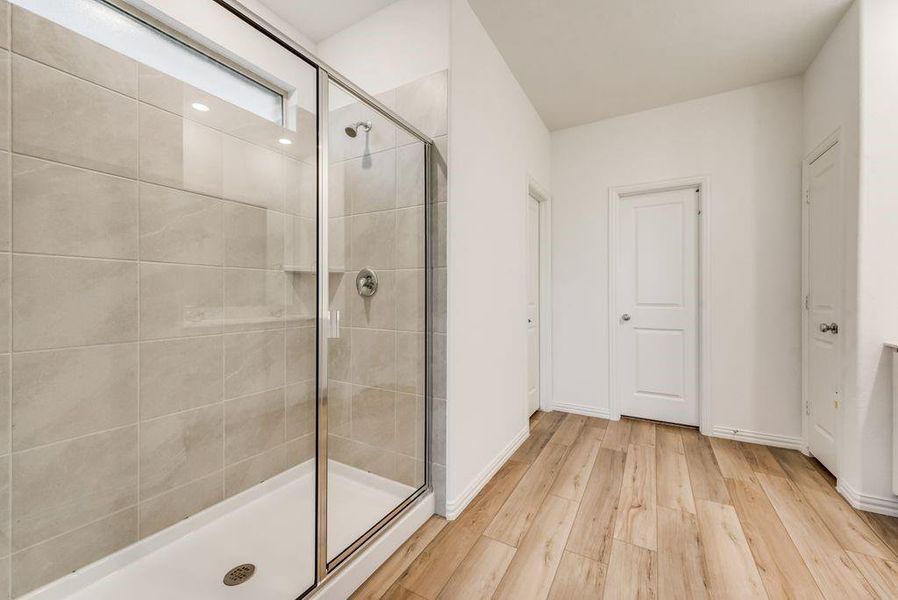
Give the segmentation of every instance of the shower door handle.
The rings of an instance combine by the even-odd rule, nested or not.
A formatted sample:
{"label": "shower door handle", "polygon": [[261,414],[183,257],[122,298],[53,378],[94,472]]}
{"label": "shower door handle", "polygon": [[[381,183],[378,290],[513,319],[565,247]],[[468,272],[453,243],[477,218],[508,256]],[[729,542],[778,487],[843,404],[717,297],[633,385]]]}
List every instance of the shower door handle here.
{"label": "shower door handle", "polygon": [[328,316],[329,323],[328,338],[331,339],[336,339],[340,338],[340,319],[341,315],[339,310],[329,311]]}

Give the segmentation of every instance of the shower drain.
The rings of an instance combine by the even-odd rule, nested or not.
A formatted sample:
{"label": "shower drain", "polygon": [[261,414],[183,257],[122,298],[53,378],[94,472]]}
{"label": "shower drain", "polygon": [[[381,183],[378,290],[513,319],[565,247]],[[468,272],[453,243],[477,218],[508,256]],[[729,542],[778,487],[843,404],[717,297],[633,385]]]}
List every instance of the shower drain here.
{"label": "shower drain", "polygon": [[255,571],[255,565],[250,563],[242,564],[228,571],[223,578],[224,585],[229,586],[234,586],[242,584],[251,578]]}

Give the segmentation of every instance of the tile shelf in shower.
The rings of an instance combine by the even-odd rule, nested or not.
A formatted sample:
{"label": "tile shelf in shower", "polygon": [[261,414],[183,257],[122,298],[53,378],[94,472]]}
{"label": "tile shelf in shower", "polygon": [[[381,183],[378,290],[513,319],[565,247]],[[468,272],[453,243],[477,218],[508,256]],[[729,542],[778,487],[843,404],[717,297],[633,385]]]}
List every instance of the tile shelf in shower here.
{"label": "tile shelf in shower", "polygon": [[[289,273],[308,274],[317,275],[317,268],[312,266],[312,267],[292,265],[283,265],[283,271]],[[328,272],[332,275],[342,275],[348,271],[342,267],[330,267]]]}

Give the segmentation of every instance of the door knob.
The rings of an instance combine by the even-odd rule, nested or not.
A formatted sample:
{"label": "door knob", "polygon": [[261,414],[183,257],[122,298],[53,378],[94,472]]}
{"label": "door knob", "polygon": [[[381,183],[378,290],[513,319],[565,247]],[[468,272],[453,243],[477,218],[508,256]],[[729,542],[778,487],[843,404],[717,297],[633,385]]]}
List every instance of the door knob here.
{"label": "door knob", "polygon": [[837,323],[834,322],[829,324],[825,323],[819,323],[819,331],[823,333],[829,332],[835,335],[839,333],[839,327]]}
{"label": "door knob", "polygon": [[624,321],[629,321],[631,320],[631,316],[629,314],[625,313],[623,315],[622,313],[621,320]]}

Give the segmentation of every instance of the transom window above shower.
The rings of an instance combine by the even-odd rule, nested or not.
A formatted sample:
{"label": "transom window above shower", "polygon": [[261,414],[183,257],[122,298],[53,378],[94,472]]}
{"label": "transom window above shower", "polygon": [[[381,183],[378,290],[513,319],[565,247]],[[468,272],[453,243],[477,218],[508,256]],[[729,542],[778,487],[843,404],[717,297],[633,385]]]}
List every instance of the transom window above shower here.
{"label": "transom window above shower", "polygon": [[[16,4],[133,59],[278,125],[284,125],[289,121],[285,116],[287,90],[239,67],[236,63],[225,65],[226,57],[222,55],[219,61],[192,47],[173,31],[163,31],[135,18],[102,0],[11,0],[11,4]],[[198,98],[184,100],[192,110],[202,113],[213,110],[211,103]]]}

